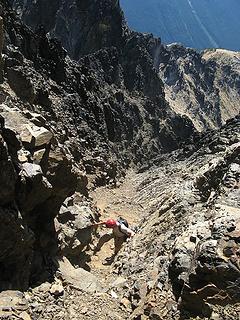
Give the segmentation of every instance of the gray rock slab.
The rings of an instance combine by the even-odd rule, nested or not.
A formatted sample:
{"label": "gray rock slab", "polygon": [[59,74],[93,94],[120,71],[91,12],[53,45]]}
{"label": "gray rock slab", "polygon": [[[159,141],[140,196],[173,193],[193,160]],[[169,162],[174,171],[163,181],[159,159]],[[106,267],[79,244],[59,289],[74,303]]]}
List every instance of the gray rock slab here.
{"label": "gray rock slab", "polygon": [[71,264],[67,258],[63,257],[63,258],[58,260],[59,266],[59,270],[63,278],[68,284],[73,286],[75,288],[83,291],[92,293],[97,292],[101,292],[102,288],[99,283],[97,278],[89,272],[81,268],[79,268],[75,269]]}

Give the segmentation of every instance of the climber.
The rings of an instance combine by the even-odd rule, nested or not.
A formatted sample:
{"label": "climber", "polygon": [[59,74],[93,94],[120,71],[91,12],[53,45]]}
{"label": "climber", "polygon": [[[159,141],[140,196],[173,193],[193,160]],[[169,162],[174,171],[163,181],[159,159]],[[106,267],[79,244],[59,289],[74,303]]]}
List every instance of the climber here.
{"label": "climber", "polygon": [[133,230],[131,230],[128,226],[128,222],[124,219],[120,217],[116,220],[112,219],[108,219],[107,221],[96,223],[92,226],[96,227],[102,225],[107,227],[108,228],[112,229],[112,233],[108,233],[104,235],[100,238],[98,243],[94,251],[95,253],[99,251],[104,244],[112,239],[114,239],[114,254],[112,258],[118,253],[121,248],[122,244],[129,238],[133,236],[135,234]]}

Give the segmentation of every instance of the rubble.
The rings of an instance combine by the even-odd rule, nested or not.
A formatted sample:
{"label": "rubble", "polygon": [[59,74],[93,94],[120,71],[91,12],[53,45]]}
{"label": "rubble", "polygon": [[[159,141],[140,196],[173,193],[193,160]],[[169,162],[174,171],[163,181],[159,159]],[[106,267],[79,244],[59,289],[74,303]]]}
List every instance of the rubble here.
{"label": "rubble", "polygon": [[[29,320],[130,319],[166,319],[209,318],[236,319],[239,312],[239,233],[240,223],[239,200],[239,114],[216,131],[210,130],[201,134],[196,131],[199,127],[192,117],[199,113],[204,130],[222,124],[222,112],[228,113],[229,103],[216,109],[206,110],[202,118],[202,104],[193,111],[179,113],[170,106],[165,97],[161,73],[167,72],[162,64],[158,74],[154,68],[153,58],[157,52],[176,66],[173,57],[180,52],[193,54],[196,59],[197,53],[175,46],[169,51],[153,36],[130,31],[125,23],[117,0],[100,0],[91,3],[85,0],[68,7],[79,6],[75,14],[84,15],[83,20],[76,19],[70,28],[81,26],[80,42],[72,42],[79,48],[71,47],[71,53],[78,61],[72,60],[57,39],[53,39],[42,26],[33,31],[24,25],[8,4],[16,1],[2,1],[0,9],[4,24],[5,42],[0,19],[0,71],[1,75],[0,96],[0,279],[0,306],[4,318]],[[101,217],[101,210],[97,208],[89,194],[95,187],[113,188],[114,201],[108,209],[111,214],[117,203],[122,213],[128,207],[129,213],[139,213],[135,237],[126,242],[112,265],[105,266],[93,253],[93,243],[100,234],[91,225]],[[70,16],[62,1],[48,2],[47,21],[55,22],[53,14]],[[128,188],[120,196],[121,186],[128,169],[133,171]],[[23,3],[32,9],[38,8],[39,1]],[[237,87],[236,70],[231,74]],[[235,109],[228,115],[235,116],[240,111]],[[215,87],[206,91],[218,92]],[[61,10],[56,10],[59,3]]]}

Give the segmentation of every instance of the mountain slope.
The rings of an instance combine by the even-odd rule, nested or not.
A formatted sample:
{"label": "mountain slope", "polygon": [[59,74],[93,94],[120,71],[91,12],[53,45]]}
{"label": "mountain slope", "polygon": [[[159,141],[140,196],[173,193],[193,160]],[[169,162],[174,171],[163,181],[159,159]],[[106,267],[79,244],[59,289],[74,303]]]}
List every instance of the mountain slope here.
{"label": "mountain slope", "polygon": [[162,41],[165,43],[179,42],[187,46],[199,49],[210,48],[226,48],[232,50],[240,50],[240,39],[238,30],[240,29],[240,3],[236,0],[204,0],[200,1],[196,0],[151,0],[147,1],[141,0],[121,0],[121,5],[124,10],[128,23],[133,29],[143,32],[149,32],[161,37]]}
{"label": "mountain slope", "polygon": [[[40,23],[50,35],[57,37],[67,51],[71,58],[78,59],[86,54],[95,52],[101,47],[115,47],[119,54],[120,70],[123,70],[124,83],[131,91],[141,87],[145,95],[162,95],[163,89],[172,110],[191,119],[196,129],[201,130],[208,128],[215,128],[223,125],[225,121],[238,113],[239,79],[239,64],[237,58],[229,54],[229,59],[219,62],[212,60],[208,61],[200,54],[193,50],[178,46],[167,46],[161,45],[160,41],[149,35],[144,35],[130,30],[125,23],[123,14],[118,3],[114,0],[110,1],[102,0],[94,4],[84,0],[77,2],[70,0],[67,5],[63,0],[51,2],[49,11],[46,15],[42,0],[30,1],[13,0],[13,5],[18,11],[21,18],[35,31]],[[165,9],[168,14],[170,4],[177,8],[178,2],[164,2]],[[143,7],[141,0],[138,9]],[[212,6],[214,0],[209,0]],[[78,22],[72,24],[72,20]],[[237,66],[231,68],[232,64]],[[167,22],[170,27],[172,24]],[[153,71],[152,66],[157,73]],[[224,83],[221,78],[225,79]],[[150,2],[154,7],[154,3]]]}
{"label": "mountain slope", "polygon": [[[66,1],[47,2],[52,8],[46,11],[45,0],[19,1],[19,14],[33,23],[32,30],[23,23],[9,6],[9,0],[2,0],[0,26],[0,113],[0,291],[7,290],[0,293],[0,318],[15,320],[24,319],[54,320],[159,319],[183,319],[187,315],[208,317],[215,312],[225,315],[225,303],[231,316],[222,319],[236,319],[239,297],[239,179],[240,175],[239,142],[239,116],[229,121],[219,130],[199,133],[194,129],[201,123],[204,129],[220,126],[223,121],[220,106],[207,96],[211,93],[217,98],[221,74],[227,78],[224,84],[231,94],[222,110],[229,111],[239,95],[237,55],[229,52],[211,51],[201,54],[177,45],[166,47],[152,36],[133,32],[127,28],[117,0],[69,1],[70,5],[85,5],[88,9],[78,34],[72,34],[73,44],[68,53],[59,40],[66,40],[69,34],[65,27],[71,20],[71,10],[64,11]],[[136,235],[126,244],[111,266],[102,266],[102,254],[94,255],[94,247],[103,233],[92,226],[95,221],[126,213],[130,223],[137,221]],[[166,102],[171,85],[181,95],[191,97],[193,104],[200,93],[199,104],[195,104],[193,109],[185,108],[176,113],[172,101]],[[120,187],[128,170],[132,173],[126,176],[125,188]],[[55,25],[64,26],[60,33],[56,32]],[[81,11],[74,11],[77,18],[83,18]],[[61,25],[56,16],[67,19]],[[94,198],[92,191],[102,185]],[[239,112],[236,107],[227,117]],[[47,31],[59,37],[52,39]],[[36,11],[40,16],[35,26]],[[204,124],[198,114],[204,115]],[[28,290],[23,292],[11,290]]]}
{"label": "mountain slope", "polygon": [[158,58],[158,67],[159,75],[164,83],[165,93],[165,97],[174,111],[179,114],[186,115],[190,118],[196,128],[201,131],[207,128],[215,128],[220,126],[225,123],[227,119],[235,116],[239,111],[240,79],[240,53],[221,49],[212,49],[199,53],[192,49],[183,47],[176,44],[165,46],[159,53]]}
{"label": "mountain slope", "polygon": [[156,166],[145,172],[138,175],[133,179],[132,184],[137,192],[132,202],[142,207],[145,212],[134,240],[125,247],[115,264],[121,276],[127,280],[127,289],[119,289],[118,294],[127,298],[125,305],[130,306],[131,319],[156,319],[160,320],[171,319],[217,319],[226,320],[237,319],[240,311],[240,287],[239,283],[240,265],[239,251],[240,247],[240,145],[240,117],[235,117],[219,130],[206,133],[192,145],[185,145],[183,149],[161,158],[159,162],[155,162]]}
{"label": "mountain slope", "polygon": [[[13,7],[18,11],[21,18],[25,23],[34,29],[43,24],[46,31],[52,36],[57,37],[72,58],[77,59],[82,55],[96,51],[104,47],[111,46],[121,45],[126,31],[125,24],[122,11],[120,9],[117,1],[102,0],[93,2],[85,0],[77,1],[70,0],[66,2],[61,0],[55,1],[33,1],[11,0]],[[49,9],[46,15],[46,7]]]}
{"label": "mountain slope", "polygon": [[[5,231],[0,236],[6,241],[1,241],[0,274],[0,289],[17,288],[24,289],[41,278],[43,274],[50,278],[53,265],[51,258],[56,252],[58,245],[54,220],[60,210],[70,206],[64,203],[65,199],[77,192],[82,194],[75,200],[83,206],[82,197],[86,196],[89,188],[107,184],[114,186],[130,166],[147,165],[151,158],[177,148],[181,142],[190,137],[196,131],[190,121],[171,110],[164,98],[162,82],[152,64],[151,50],[158,46],[158,41],[148,36],[140,36],[134,33],[126,39],[121,36],[121,52],[112,46],[114,31],[108,33],[109,45],[97,51],[94,41],[85,49],[93,53],[84,56],[77,62],[69,58],[58,40],[49,38],[44,29],[40,26],[34,33],[19,20],[7,1],[2,1],[1,11],[4,28],[0,25],[0,43],[5,38],[2,55],[3,59],[0,67],[2,82],[0,86],[1,100],[0,108],[1,114],[0,142],[1,146],[0,186],[2,191],[0,198],[0,228]],[[77,229],[84,229],[94,218],[94,214],[88,214],[86,220],[80,215],[75,232],[71,232],[70,238],[80,236],[75,247],[67,234],[62,250],[76,256],[82,251],[82,236]],[[91,24],[95,9],[102,5],[101,18],[109,17],[109,10],[116,1],[107,0],[108,6],[104,7],[106,0],[102,0],[88,13]],[[12,227],[17,230],[11,240],[7,234]],[[120,36],[125,29],[124,25],[118,24]],[[95,39],[95,31],[91,35],[87,32],[90,41]],[[90,242],[91,236],[89,231],[84,243]],[[121,10],[113,8],[121,18]],[[15,271],[13,278],[11,274],[12,267]],[[25,277],[20,276],[25,268]],[[5,216],[10,212],[8,220]]]}

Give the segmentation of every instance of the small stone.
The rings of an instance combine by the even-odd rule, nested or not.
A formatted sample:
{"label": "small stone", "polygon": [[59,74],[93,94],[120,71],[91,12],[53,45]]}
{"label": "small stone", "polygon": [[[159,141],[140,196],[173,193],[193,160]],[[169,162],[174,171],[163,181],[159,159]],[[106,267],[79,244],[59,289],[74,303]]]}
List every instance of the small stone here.
{"label": "small stone", "polygon": [[131,302],[125,297],[121,299],[121,303],[124,307],[128,309],[129,308],[131,307]]}
{"label": "small stone", "polygon": [[38,308],[39,304],[39,303],[35,301],[36,302],[31,303],[30,307],[31,305],[31,308],[35,309]]}
{"label": "small stone", "polygon": [[64,311],[60,311],[57,315],[59,318],[63,318],[65,314]]}
{"label": "small stone", "polygon": [[37,288],[38,290],[38,291],[42,292],[46,292],[50,291],[51,287],[51,284],[47,282],[42,284]]}
{"label": "small stone", "polygon": [[23,163],[28,162],[28,161],[30,157],[31,156],[29,151],[24,150],[20,149],[22,150],[19,150],[17,154],[18,154],[18,158],[19,162]]}
{"label": "small stone", "polygon": [[121,287],[125,285],[127,281],[126,279],[122,277],[118,277],[112,284],[112,287]]}
{"label": "small stone", "polygon": [[190,236],[190,241],[194,243],[196,243],[196,239],[197,241],[196,236]]}
{"label": "small stone", "polygon": [[161,292],[163,288],[163,284],[160,282],[158,282],[157,287]]}
{"label": "small stone", "polygon": [[87,307],[83,307],[85,308],[82,308],[81,312],[80,310],[81,314],[86,314],[88,312],[88,308]]}
{"label": "small stone", "polygon": [[30,315],[26,312],[25,311],[23,312],[19,315],[20,319],[27,320],[31,320],[31,319]]}
{"label": "small stone", "polygon": [[110,293],[112,297],[112,298],[117,299],[118,297],[118,296],[112,289]]}
{"label": "small stone", "polygon": [[1,307],[2,311],[7,312],[12,310],[12,307],[10,306],[3,306]]}
{"label": "small stone", "polygon": [[147,284],[148,289],[151,289],[149,290],[153,289],[155,282],[153,281],[148,281]]}
{"label": "small stone", "polygon": [[122,185],[121,184],[118,180],[116,183],[116,188],[118,188]]}
{"label": "small stone", "polygon": [[214,312],[213,312],[211,316],[210,320],[220,320],[220,315],[218,313]]}
{"label": "small stone", "polygon": [[63,284],[57,283],[59,284],[53,284],[50,290],[50,293],[56,296],[62,295],[64,293],[64,289],[62,285]]}
{"label": "small stone", "polygon": [[26,300],[29,301],[31,299],[31,295],[27,292],[28,293],[24,293],[26,294],[24,295]]}
{"label": "small stone", "polygon": [[39,150],[35,152],[34,151],[33,160],[34,164],[40,164],[40,163],[43,158],[46,151],[46,149],[42,149],[40,150]]}

